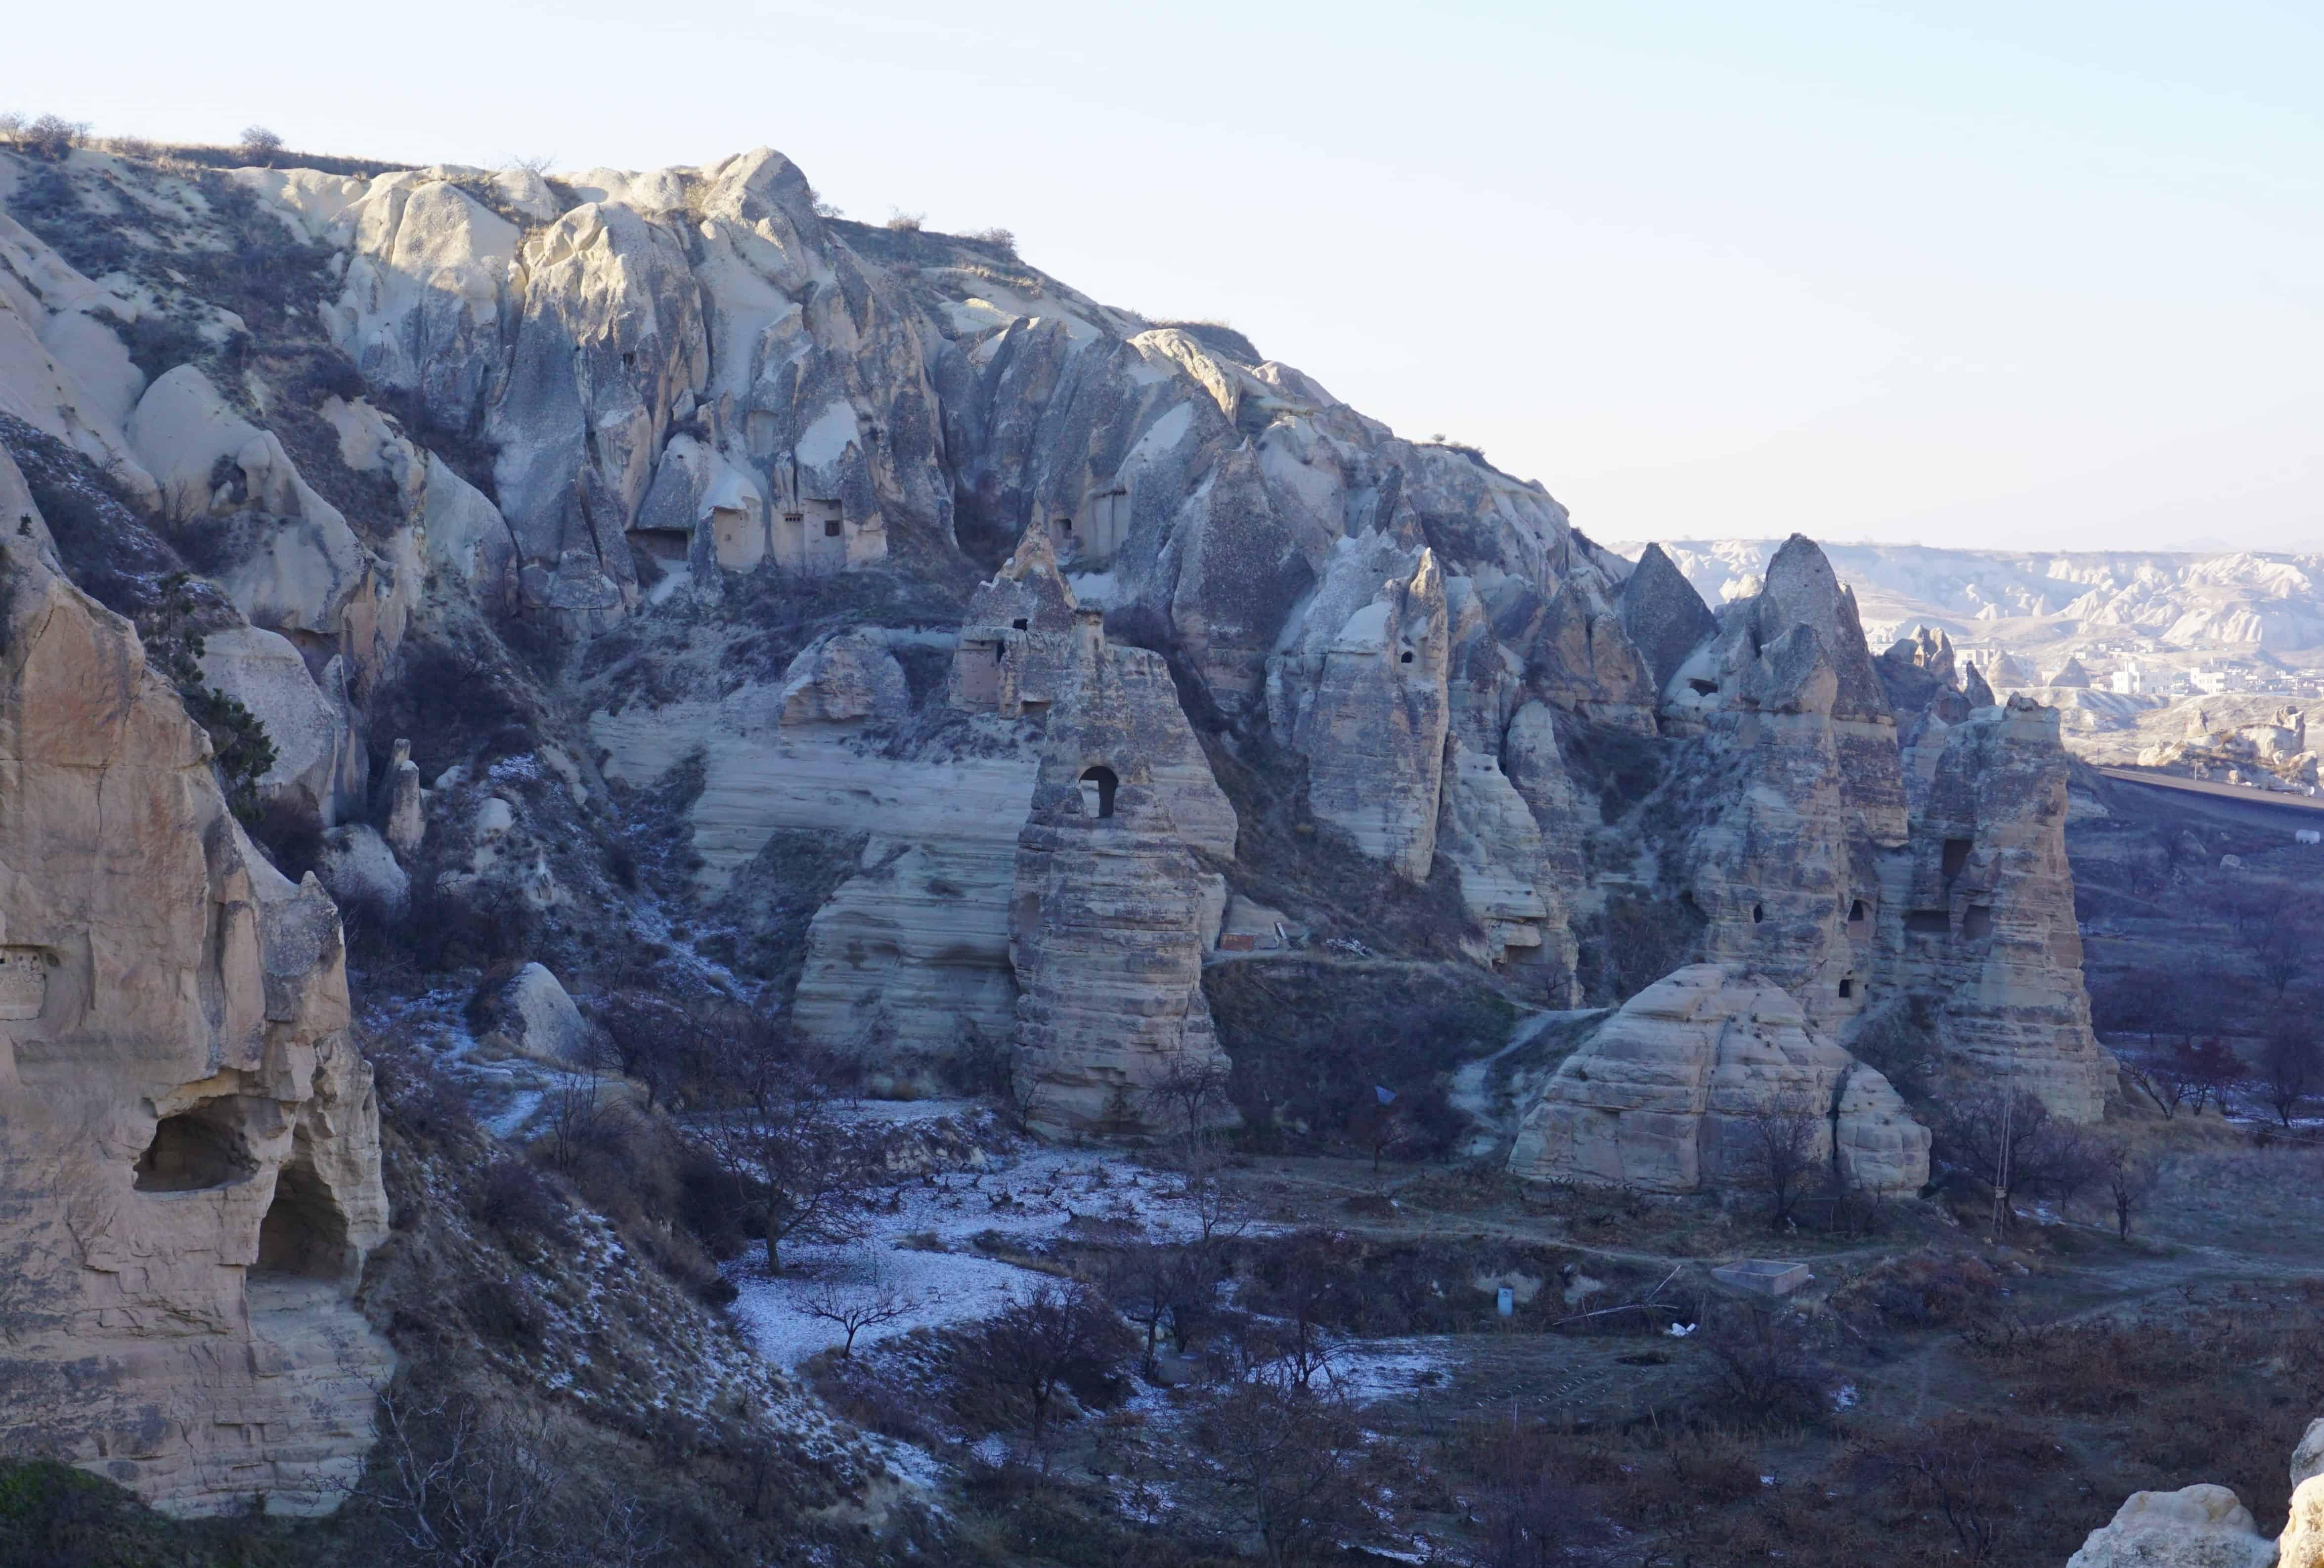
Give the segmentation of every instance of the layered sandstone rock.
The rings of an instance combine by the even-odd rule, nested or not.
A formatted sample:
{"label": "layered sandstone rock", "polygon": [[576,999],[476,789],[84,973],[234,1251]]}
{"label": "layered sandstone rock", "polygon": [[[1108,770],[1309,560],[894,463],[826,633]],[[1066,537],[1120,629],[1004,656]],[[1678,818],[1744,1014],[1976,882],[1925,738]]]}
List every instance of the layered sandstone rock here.
{"label": "layered sandstone rock", "polygon": [[1914,1193],[1928,1180],[1930,1133],[1913,1120],[1884,1076],[1812,1030],[1802,1010],[1784,992],[1737,965],[1701,964],[1684,968],[1640,992],[1562,1065],[1524,1121],[1508,1164],[1511,1173],[1526,1179],[1572,1181],[1674,1194],[1765,1184],[1762,1124],[1773,1117],[1812,1119],[1811,1158],[1859,1189],[1884,1194]]}
{"label": "layered sandstone rock", "polygon": [[254,851],[225,807],[203,739],[166,683],[147,671],[134,632],[64,583],[22,538],[0,543],[8,588],[0,694],[0,1313],[10,1351],[0,1388],[0,1424],[20,1451],[51,1453],[100,1471],[174,1513],[239,1510],[259,1493],[278,1511],[327,1510],[370,1445],[373,1397],[392,1356],[349,1302],[366,1254],[387,1231],[370,1070],[347,1039],[348,1003],[337,912],[314,881],[294,888]]}
{"label": "layered sandstone rock", "polygon": [[1938,1014],[1941,1057],[1962,1086],[2010,1086],[2038,1096],[2055,1113],[2078,1122],[2098,1120],[2115,1074],[2111,1059],[2091,1033],[2064,835],[2068,769],[2055,712],[2020,696],[2003,708],[1981,708],[1954,726],[1926,720],[1914,753],[1933,761],[1907,773],[1913,790],[1911,842],[1882,862],[1879,919],[1884,983],[1932,1000]]}
{"label": "layered sandstone rock", "polygon": [[1126,706],[1108,702],[1102,675],[1076,722],[1057,726],[1019,844],[1010,927],[1012,962],[1019,988],[1017,1040],[1031,1126],[1046,1134],[1130,1133],[1167,1125],[1167,1112],[1153,1092],[1172,1078],[1227,1070],[1201,985],[1205,881],[1118,718]]}

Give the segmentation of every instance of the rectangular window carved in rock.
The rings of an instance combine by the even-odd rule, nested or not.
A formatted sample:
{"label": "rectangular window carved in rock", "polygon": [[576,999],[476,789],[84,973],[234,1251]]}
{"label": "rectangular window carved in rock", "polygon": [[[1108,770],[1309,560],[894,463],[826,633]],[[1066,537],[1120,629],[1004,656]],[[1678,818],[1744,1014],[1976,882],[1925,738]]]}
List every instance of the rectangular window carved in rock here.
{"label": "rectangular window carved in rock", "polygon": [[38,1019],[44,1009],[50,956],[45,949],[31,946],[0,946],[0,1019],[21,1020]]}

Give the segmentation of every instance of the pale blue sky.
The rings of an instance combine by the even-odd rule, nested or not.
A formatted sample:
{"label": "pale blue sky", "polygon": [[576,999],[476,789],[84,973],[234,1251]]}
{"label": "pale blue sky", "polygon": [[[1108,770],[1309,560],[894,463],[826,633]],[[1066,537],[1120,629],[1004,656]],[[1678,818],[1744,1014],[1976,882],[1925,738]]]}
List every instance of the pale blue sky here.
{"label": "pale blue sky", "polygon": [[100,14],[47,5],[9,22],[0,104],[94,121],[99,133],[225,141],[253,119],[313,150],[475,164],[547,153],[565,167],[697,162],[761,143],[786,151],[853,217],[921,211],[933,227],[1012,227],[1027,257],[1096,296],[1157,315],[1220,317],[1402,432],[1478,441],[1502,467],[1545,482],[1600,539],[1784,534],[2039,548],[2324,540],[2324,4],[1780,0],[1449,5],[1173,4],[748,3],[189,6],[115,0]]}

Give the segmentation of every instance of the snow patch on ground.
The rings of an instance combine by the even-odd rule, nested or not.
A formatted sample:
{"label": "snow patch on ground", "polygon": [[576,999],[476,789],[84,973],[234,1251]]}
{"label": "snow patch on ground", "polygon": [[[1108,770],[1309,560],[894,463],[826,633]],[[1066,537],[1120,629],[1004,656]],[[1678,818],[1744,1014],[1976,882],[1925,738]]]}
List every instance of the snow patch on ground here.
{"label": "snow patch on ground", "polygon": [[[1162,1241],[1191,1238],[1197,1224],[1181,1199],[1182,1178],[1145,1167],[1119,1152],[1037,1149],[991,1174],[942,1174],[893,1189],[894,1210],[874,1213],[872,1231],[857,1242],[795,1244],[783,1248],[783,1272],[770,1272],[762,1245],[723,1270],[739,1294],[732,1308],[763,1356],[787,1369],[843,1342],[844,1329],[813,1315],[808,1304],[821,1291],[886,1289],[913,1298],[912,1307],[891,1323],[864,1329],[855,1341],[858,1350],[899,1334],[987,1318],[1048,1277],[996,1257],[978,1246],[978,1238],[1032,1256],[1071,1231],[1098,1231],[1123,1240]],[[849,1113],[869,1120],[907,1121],[973,1109],[951,1102],[859,1102]]]}

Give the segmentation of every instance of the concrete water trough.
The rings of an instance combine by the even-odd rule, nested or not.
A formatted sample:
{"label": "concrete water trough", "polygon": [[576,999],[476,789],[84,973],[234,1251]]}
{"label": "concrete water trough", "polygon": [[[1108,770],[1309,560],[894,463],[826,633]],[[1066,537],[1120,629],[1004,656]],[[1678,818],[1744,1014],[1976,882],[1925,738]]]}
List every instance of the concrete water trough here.
{"label": "concrete water trough", "polygon": [[1805,1264],[1764,1259],[1748,1259],[1715,1268],[1711,1271],[1712,1277],[1720,1283],[1751,1293],[1773,1296],[1786,1296],[1808,1283],[1812,1277]]}

